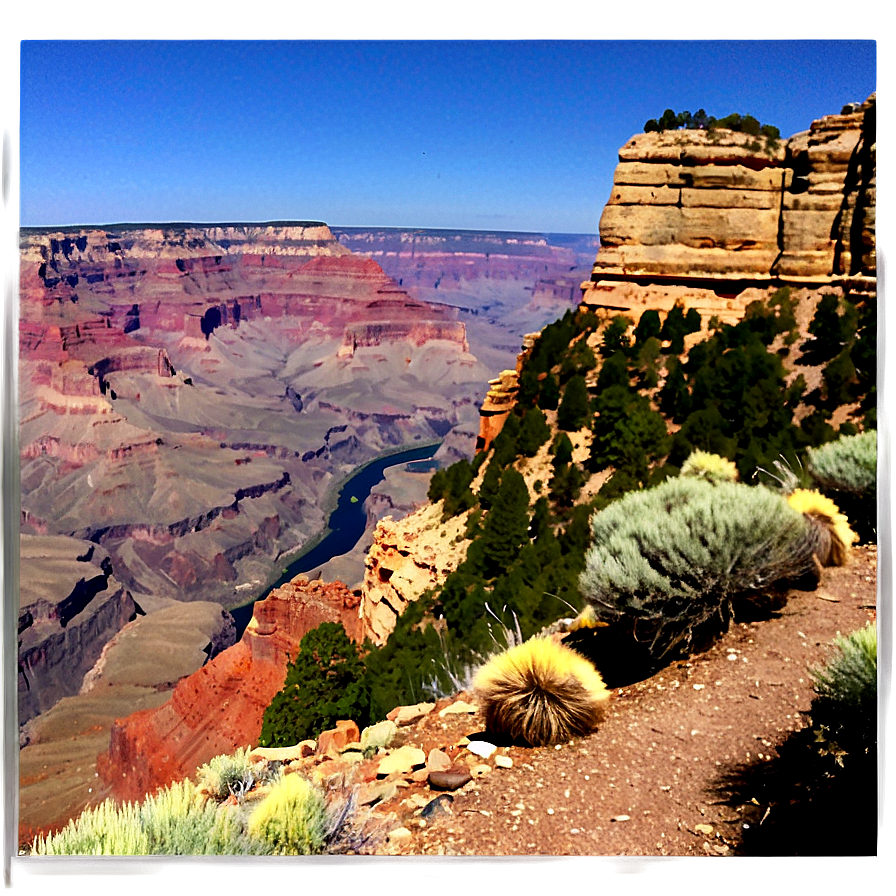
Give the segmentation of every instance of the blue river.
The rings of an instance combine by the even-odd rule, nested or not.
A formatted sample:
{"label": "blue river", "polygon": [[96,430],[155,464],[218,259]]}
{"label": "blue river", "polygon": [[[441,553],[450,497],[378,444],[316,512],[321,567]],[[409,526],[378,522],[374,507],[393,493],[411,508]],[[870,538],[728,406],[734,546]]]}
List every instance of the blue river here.
{"label": "blue river", "polygon": [[345,482],[339,494],[336,506],[329,518],[327,532],[324,538],[308,551],[289,564],[266,592],[250,602],[231,611],[239,638],[251,620],[255,601],[263,599],[273,590],[288,582],[299,574],[316,571],[332,558],[343,555],[353,549],[364,534],[367,520],[364,504],[374,485],[384,479],[385,470],[390,467],[405,464],[413,470],[421,471],[414,462],[430,460],[442,443],[437,443],[382,457],[367,464]]}

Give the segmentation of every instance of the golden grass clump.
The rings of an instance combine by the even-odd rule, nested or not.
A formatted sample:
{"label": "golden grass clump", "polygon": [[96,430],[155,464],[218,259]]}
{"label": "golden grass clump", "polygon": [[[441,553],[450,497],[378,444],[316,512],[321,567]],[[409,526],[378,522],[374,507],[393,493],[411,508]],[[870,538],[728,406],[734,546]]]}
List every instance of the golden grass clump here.
{"label": "golden grass clump", "polygon": [[848,562],[851,547],[859,538],[851,528],[848,519],[831,499],[815,490],[796,489],[788,496],[787,500],[790,506],[808,518],[819,529],[819,546],[816,552],[819,562],[824,566],[842,566]]}
{"label": "golden grass clump", "polygon": [[567,741],[572,737],[590,734],[603,718],[609,693],[599,673],[589,661],[570,648],[546,637],[536,637],[494,656],[478,670],[473,685],[485,718],[487,730],[491,733],[533,746],[542,746]]}

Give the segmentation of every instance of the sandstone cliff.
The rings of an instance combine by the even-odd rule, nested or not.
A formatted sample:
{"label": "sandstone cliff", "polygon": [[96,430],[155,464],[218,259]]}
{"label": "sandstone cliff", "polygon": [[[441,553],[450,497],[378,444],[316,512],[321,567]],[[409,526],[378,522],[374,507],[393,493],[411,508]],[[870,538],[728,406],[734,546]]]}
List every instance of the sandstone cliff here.
{"label": "sandstone cliff", "polygon": [[764,139],[730,131],[678,130],[636,135],[621,149],[612,192],[600,221],[600,246],[590,280],[583,284],[585,303],[610,313],[629,312],[636,318],[648,307],[666,311],[677,301],[697,309],[706,320],[714,314],[727,323],[737,321],[753,296],[747,289],[786,285],[819,286],[830,283],[874,292],[875,269],[875,98],[873,94],[863,105],[845,114],[824,116],[807,131],[769,148]]}
{"label": "sandstone cliff", "polygon": [[178,683],[169,699],[160,706],[141,711],[120,720],[113,726],[108,750],[97,759],[97,769],[104,784],[119,800],[136,799],[170,782],[192,775],[197,767],[217,755],[231,752],[236,748],[257,743],[265,708],[283,685],[289,659],[296,657],[303,635],[324,622],[342,622],[349,636],[360,641],[362,634],[358,612],[359,596],[340,583],[327,584],[299,577],[255,604],[253,618],[239,642]]}

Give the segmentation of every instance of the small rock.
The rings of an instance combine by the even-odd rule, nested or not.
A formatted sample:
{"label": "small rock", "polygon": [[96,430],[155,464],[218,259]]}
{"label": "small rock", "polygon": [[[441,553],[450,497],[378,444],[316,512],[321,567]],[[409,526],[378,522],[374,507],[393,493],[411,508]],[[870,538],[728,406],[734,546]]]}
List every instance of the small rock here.
{"label": "small rock", "polygon": [[435,748],[430,751],[426,761],[426,768],[431,771],[440,771],[448,769],[452,764],[451,758],[443,751],[437,748]]}
{"label": "small rock", "polygon": [[454,703],[444,708],[438,713],[439,717],[444,717],[453,714],[475,714],[478,710],[478,706],[462,700],[459,700]]}
{"label": "small rock", "polygon": [[403,774],[408,773],[417,767],[425,764],[426,756],[423,751],[410,745],[405,745],[385,756],[380,762],[377,768],[377,774],[382,777],[394,773]]}
{"label": "small rock", "polygon": [[496,755],[494,761],[497,767],[507,768],[511,768],[513,765],[513,761],[511,757],[503,755]]}
{"label": "small rock", "polygon": [[387,834],[388,841],[393,844],[406,843],[412,839],[412,832],[405,827],[398,827]]}
{"label": "small rock", "polygon": [[466,749],[478,756],[486,759],[496,752],[497,748],[496,746],[487,742],[478,740],[474,741],[470,741],[466,746]]}
{"label": "small rock", "polygon": [[364,806],[387,801],[393,798],[398,793],[398,788],[395,782],[387,781],[382,782],[373,782],[362,786],[359,790],[358,800],[360,805]]}
{"label": "small rock", "polygon": [[704,689],[705,685],[703,684],[694,684],[693,687],[694,690],[700,690]]}
{"label": "small rock", "polygon": [[379,748],[384,748],[388,747],[394,738],[398,728],[397,724],[393,721],[386,719],[374,725],[369,726],[362,731],[360,741],[362,750],[369,750],[373,752]]}
{"label": "small rock", "polygon": [[410,775],[412,781],[419,783],[427,782],[430,771],[425,766],[424,768],[416,770]]}
{"label": "small rock", "polygon": [[492,769],[488,764],[477,764],[471,767],[470,771],[474,778],[478,778],[490,773]]}
{"label": "small rock", "polygon": [[316,751],[319,755],[336,756],[349,744],[360,740],[360,732],[356,723],[350,720],[341,720],[336,723],[336,728],[324,731],[319,736]]}
{"label": "small rock", "polygon": [[308,757],[314,753],[316,746],[316,740],[304,740],[293,746],[276,748],[257,747],[249,753],[249,761],[289,762]]}
{"label": "small rock", "polygon": [[613,822],[625,822],[631,819],[629,815],[622,814],[612,817],[611,820]]}
{"label": "small rock", "polygon": [[428,802],[421,812],[422,818],[430,818],[437,815],[444,814],[451,814],[451,804],[455,798],[446,792]]}
{"label": "small rock", "polygon": [[707,835],[712,835],[714,829],[712,825],[706,824],[695,824],[695,832]]}
{"label": "small rock", "polygon": [[392,711],[387,714],[387,720],[393,721],[399,726],[411,723],[430,713],[434,709],[435,703],[421,703],[410,706],[405,706],[395,707]]}
{"label": "small rock", "polygon": [[429,786],[434,789],[447,791],[456,790],[470,782],[472,779],[472,775],[470,771],[464,767],[455,765],[448,769],[440,771],[433,771],[429,773],[428,778]]}
{"label": "small rock", "polygon": [[363,752],[355,750],[346,750],[341,753],[342,759],[354,765],[363,762],[364,758]]}

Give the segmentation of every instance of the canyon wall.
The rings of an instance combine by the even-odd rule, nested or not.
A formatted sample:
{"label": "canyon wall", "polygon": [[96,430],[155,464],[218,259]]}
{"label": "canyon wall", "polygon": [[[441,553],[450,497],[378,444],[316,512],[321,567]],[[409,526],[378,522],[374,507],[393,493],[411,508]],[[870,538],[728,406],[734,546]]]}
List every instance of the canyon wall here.
{"label": "canyon wall", "polygon": [[612,191],[600,221],[600,244],[590,280],[583,284],[583,302],[596,309],[638,317],[649,308],[667,312],[676,301],[698,310],[706,321],[714,315],[724,322],[736,322],[759,287],[839,285],[864,292],[875,291],[875,183],[876,102],[873,94],[865,103],[813,122],[809,130],[777,143],[727,130],[677,130],[635,135],[621,148]]}
{"label": "canyon wall", "polygon": [[295,549],[323,526],[323,498],[336,480],[381,452],[444,436],[454,425],[475,419],[477,393],[488,373],[469,350],[465,328],[455,308],[411,298],[371,260],[354,256],[337,242],[324,224],[270,225],[173,225],[23,230],[21,241],[20,379],[22,496],[22,531],[31,534],[65,534],[101,545],[109,552],[118,577],[149,613],[166,599],[211,600],[235,607],[262,587],[280,555]]}
{"label": "canyon wall", "polygon": [[114,723],[108,750],[97,758],[97,769],[104,786],[119,800],[137,800],[170,782],[194,775],[195,769],[217,755],[229,753],[242,746],[257,744],[265,708],[283,685],[289,660],[296,658],[303,635],[325,622],[341,622],[355,642],[363,638],[358,611],[360,596],[339,582],[328,584],[299,577],[255,604],[253,617],[239,642],[178,683],[167,701],[160,706],[140,711]]}
{"label": "canyon wall", "polygon": [[135,616],[137,609],[130,593],[114,576],[108,553],[98,546],[69,537],[47,537],[22,535],[20,552],[21,559],[18,622],[18,701],[20,726],[51,707],[63,697],[77,693],[83,677],[99,658],[104,647],[113,636]]}

